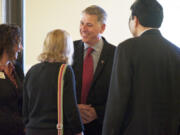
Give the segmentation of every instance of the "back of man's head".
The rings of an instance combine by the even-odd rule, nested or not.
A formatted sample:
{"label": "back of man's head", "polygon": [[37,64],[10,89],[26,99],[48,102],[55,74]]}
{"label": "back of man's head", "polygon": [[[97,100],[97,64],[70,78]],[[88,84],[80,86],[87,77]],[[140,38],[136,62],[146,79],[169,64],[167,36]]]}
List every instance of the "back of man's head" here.
{"label": "back of man's head", "polygon": [[136,0],[131,7],[132,15],[131,13],[132,17],[135,16],[137,17],[141,25],[145,27],[159,28],[161,26],[163,19],[163,9],[161,5],[156,1],[158,0]]}

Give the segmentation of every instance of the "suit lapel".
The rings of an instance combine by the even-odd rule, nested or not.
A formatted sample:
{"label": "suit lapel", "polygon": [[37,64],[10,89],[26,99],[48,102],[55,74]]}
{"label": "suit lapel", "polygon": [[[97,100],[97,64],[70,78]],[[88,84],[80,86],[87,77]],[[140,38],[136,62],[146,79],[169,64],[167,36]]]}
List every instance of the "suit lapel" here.
{"label": "suit lapel", "polygon": [[95,73],[93,79],[91,88],[93,86],[94,82],[95,82],[102,71],[105,64],[106,64],[108,53],[107,55],[108,51],[108,44],[104,39],[103,41],[104,43],[102,51],[99,59]]}

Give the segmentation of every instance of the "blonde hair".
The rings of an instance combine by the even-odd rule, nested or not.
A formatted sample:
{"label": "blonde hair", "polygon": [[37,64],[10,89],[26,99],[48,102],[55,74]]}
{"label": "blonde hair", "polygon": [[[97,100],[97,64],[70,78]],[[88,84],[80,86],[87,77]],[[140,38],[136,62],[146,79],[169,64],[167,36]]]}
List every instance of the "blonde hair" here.
{"label": "blonde hair", "polygon": [[48,33],[44,41],[43,50],[41,54],[39,55],[38,59],[39,61],[56,62],[61,62],[69,64],[72,64],[72,56],[74,51],[73,42],[70,36],[66,31],[58,29],[57,29]]}

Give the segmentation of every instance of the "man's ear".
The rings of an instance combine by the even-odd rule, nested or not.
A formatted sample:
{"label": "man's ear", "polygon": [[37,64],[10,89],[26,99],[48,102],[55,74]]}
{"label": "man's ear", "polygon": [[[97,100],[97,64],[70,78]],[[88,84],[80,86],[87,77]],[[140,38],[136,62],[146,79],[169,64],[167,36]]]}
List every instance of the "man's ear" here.
{"label": "man's ear", "polygon": [[101,26],[101,30],[100,33],[102,34],[104,31],[106,27],[106,24],[102,24]]}
{"label": "man's ear", "polygon": [[137,17],[138,16],[134,16],[134,18],[133,19],[135,23],[135,27],[137,27],[139,25],[139,21]]}

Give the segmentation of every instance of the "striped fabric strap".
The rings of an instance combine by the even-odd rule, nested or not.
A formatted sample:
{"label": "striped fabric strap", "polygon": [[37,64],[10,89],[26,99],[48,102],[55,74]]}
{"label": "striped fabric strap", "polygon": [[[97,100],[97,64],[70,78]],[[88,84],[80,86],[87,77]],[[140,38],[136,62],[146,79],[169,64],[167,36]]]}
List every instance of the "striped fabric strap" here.
{"label": "striped fabric strap", "polygon": [[63,91],[64,79],[63,81],[64,76],[67,66],[66,64],[62,64],[59,70],[58,79],[58,91],[57,100],[58,116],[58,123],[57,125],[58,135],[63,135]]}

